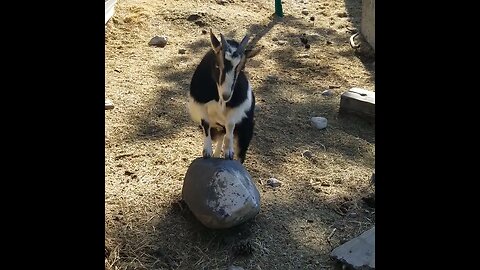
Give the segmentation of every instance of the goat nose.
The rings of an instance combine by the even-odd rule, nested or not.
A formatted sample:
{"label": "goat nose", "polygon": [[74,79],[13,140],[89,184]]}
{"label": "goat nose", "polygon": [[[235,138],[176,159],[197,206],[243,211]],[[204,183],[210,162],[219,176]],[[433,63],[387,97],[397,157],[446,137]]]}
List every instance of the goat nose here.
{"label": "goat nose", "polygon": [[230,98],[230,95],[228,94],[222,94],[223,100],[226,101]]}

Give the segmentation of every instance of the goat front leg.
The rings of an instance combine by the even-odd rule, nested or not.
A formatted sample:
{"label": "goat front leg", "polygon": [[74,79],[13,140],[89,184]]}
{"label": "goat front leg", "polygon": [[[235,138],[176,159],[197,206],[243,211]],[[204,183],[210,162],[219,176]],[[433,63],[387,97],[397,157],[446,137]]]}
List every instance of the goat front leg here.
{"label": "goat front leg", "polygon": [[234,158],[233,141],[234,138],[233,133],[235,126],[235,124],[229,123],[227,123],[225,127],[226,131],[226,133],[224,137],[223,146],[224,155],[225,159],[229,159],[231,160]]}
{"label": "goat front leg", "polygon": [[203,129],[204,133],[204,143],[203,150],[202,154],[204,158],[208,158],[212,157],[212,149],[211,130],[210,123],[203,119],[201,121],[201,125]]}

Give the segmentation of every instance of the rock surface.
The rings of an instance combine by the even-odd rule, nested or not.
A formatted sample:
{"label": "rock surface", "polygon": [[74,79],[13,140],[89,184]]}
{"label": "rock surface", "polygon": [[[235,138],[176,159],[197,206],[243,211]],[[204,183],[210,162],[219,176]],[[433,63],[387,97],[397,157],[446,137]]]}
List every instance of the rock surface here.
{"label": "rock surface", "polygon": [[182,196],[185,202],[196,218],[205,226],[213,229],[228,228],[238,225],[252,218],[258,214],[260,210],[260,195],[256,186],[252,180],[250,175],[239,161],[235,160],[227,160],[219,158],[197,158],[191,164],[186,174],[182,190]]}

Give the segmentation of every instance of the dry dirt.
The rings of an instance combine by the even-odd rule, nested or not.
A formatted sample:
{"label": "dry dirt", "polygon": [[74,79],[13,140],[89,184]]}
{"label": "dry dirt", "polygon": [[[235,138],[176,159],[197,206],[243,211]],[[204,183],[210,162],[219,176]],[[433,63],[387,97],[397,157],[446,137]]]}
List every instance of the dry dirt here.
{"label": "dry dirt", "polygon": [[[355,53],[347,40],[359,26],[362,0],[284,0],[283,8],[285,16],[281,19],[274,17],[274,0],[229,0],[220,4],[216,1],[118,0],[114,17],[107,23],[105,44],[106,54],[106,97],[113,101],[115,108],[105,112],[105,269],[227,269],[231,264],[248,269],[334,269],[336,263],[328,257],[332,249],[373,226],[375,222],[375,209],[367,206],[362,199],[374,192],[369,182],[375,159],[375,125],[354,117],[340,117],[338,112],[341,93],[354,86],[374,90],[374,58]],[[254,179],[261,194],[261,211],[255,219],[238,227],[227,230],[211,230],[202,226],[181,202],[181,192],[184,175],[191,161],[201,155],[203,139],[197,125],[190,120],[186,108],[189,83],[195,67],[205,52],[210,49],[208,35],[201,32],[209,29],[238,40],[248,33],[253,37],[252,45],[264,47],[262,52],[248,63],[246,69],[257,99],[255,134],[244,165]],[[328,128],[319,131],[309,124],[312,116],[322,116],[328,118]],[[168,35],[168,44],[163,48],[148,46],[150,39],[157,35]],[[282,186],[274,189],[266,186],[265,182],[272,176],[284,182]],[[307,50],[299,40],[305,33],[311,47]],[[333,95],[324,97],[321,92],[331,88]],[[199,19],[192,21],[186,19],[195,13]],[[301,14],[304,8],[308,8],[308,15]]]}

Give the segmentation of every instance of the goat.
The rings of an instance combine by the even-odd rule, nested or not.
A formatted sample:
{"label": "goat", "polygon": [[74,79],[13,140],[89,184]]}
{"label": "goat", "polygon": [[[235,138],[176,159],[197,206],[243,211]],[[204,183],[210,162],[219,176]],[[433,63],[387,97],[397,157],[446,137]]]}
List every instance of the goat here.
{"label": "goat", "polygon": [[249,37],[245,36],[239,44],[236,40],[227,39],[220,33],[221,41],[219,41],[210,28],[210,37],[211,49],[206,53],[197,67],[192,77],[190,86],[189,99],[187,106],[192,120],[199,124],[204,133],[204,141],[202,154],[204,158],[212,157],[212,140],[217,143],[213,157],[220,157],[222,149],[222,134],[223,136],[223,151],[225,159],[234,159],[235,154],[242,164],[245,160],[247,150],[253,136],[255,99],[251,86],[244,72],[246,60],[257,55],[260,49],[246,49]]}

